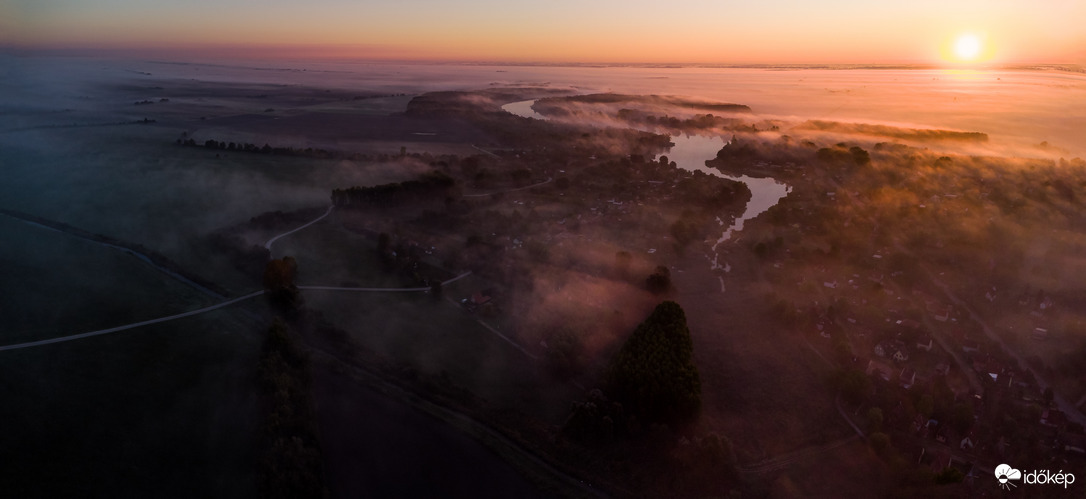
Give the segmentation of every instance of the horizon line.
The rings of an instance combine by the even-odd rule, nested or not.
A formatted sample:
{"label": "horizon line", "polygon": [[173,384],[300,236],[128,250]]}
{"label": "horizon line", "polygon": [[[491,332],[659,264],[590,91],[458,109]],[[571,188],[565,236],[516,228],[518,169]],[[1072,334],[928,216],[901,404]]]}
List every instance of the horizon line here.
{"label": "horizon line", "polygon": [[[716,62],[628,61],[517,60],[505,59],[423,57],[366,57],[306,55],[269,56],[270,47],[258,49],[246,54],[243,47],[225,47],[232,53],[215,54],[213,48],[150,48],[58,47],[31,47],[12,45],[0,45],[0,55],[20,57],[55,57],[104,58],[115,57],[142,60],[153,63],[192,64],[214,65],[214,62],[195,62],[191,59],[203,58],[212,61],[291,61],[351,63],[410,64],[436,64],[521,67],[625,67],[670,69],[687,68],[750,69],[820,69],[837,70],[860,69],[884,70],[903,69],[919,70],[931,69],[1010,70],[1053,70],[1086,74],[1086,64],[1071,62],[1041,61],[992,62],[980,63],[892,62]],[[284,47],[283,50],[300,50],[304,47]]]}

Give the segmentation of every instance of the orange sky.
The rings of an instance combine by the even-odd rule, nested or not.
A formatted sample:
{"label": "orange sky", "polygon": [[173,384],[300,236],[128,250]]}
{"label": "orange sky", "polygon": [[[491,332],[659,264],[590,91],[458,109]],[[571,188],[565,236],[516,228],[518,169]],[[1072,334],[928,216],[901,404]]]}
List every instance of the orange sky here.
{"label": "orange sky", "polygon": [[546,2],[409,0],[357,2],[346,0],[232,0],[179,2],[159,0],[0,0],[0,44],[28,48],[111,48],[155,52],[297,57],[302,56],[531,62],[820,63],[957,63],[948,48],[960,34],[970,32],[984,40],[983,63],[1029,62],[1086,64],[1086,2],[1075,0],[985,0],[886,2],[846,0],[674,1],[554,0]]}

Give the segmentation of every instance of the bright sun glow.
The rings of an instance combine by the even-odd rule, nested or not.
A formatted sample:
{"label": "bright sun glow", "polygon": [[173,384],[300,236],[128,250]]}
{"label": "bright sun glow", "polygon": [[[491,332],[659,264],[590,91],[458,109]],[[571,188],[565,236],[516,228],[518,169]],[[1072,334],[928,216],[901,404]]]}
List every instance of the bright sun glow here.
{"label": "bright sun glow", "polygon": [[975,59],[980,55],[982,46],[980,40],[974,35],[967,34],[959,37],[955,43],[954,50],[956,56],[963,61],[970,61]]}

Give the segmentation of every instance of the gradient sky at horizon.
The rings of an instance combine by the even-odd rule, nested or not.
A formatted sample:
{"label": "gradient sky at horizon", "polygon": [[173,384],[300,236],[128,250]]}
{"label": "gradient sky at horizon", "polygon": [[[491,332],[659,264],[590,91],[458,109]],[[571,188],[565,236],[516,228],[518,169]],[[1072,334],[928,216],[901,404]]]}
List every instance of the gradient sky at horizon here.
{"label": "gradient sky at horizon", "polygon": [[779,63],[934,64],[955,62],[950,48],[959,35],[972,32],[985,43],[981,63],[1086,63],[1085,1],[1078,0],[923,0],[880,2],[851,0],[679,1],[558,0],[525,2],[474,0],[453,3],[434,0],[311,0],[304,2],[277,0],[197,0],[186,2],[157,0],[0,0],[0,46],[34,49],[112,49],[142,53],[268,57],[314,57],[525,62],[710,63]]}

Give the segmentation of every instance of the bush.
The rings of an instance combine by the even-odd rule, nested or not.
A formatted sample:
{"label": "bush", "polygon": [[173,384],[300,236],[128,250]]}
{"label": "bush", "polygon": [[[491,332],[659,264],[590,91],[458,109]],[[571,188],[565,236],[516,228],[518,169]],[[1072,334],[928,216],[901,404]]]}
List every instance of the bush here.
{"label": "bush", "polygon": [[868,439],[873,450],[880,456],[886,456],[890,449],[890,440],[887,434],[879,432],[869,434]]}
{"label": "bush", "polygon": [[655,272],[646,279],[646,288],[651,292],[655,294],[662,294],[672,290],[672,285],[670,277],[670,270],[665,266],[657,266]]}
{"label": "bush", "polygon": [[948,466],[934,477],[935,484],[944,485],[959,483],[964,480],[964,476],[963,472],[953,467]]}

